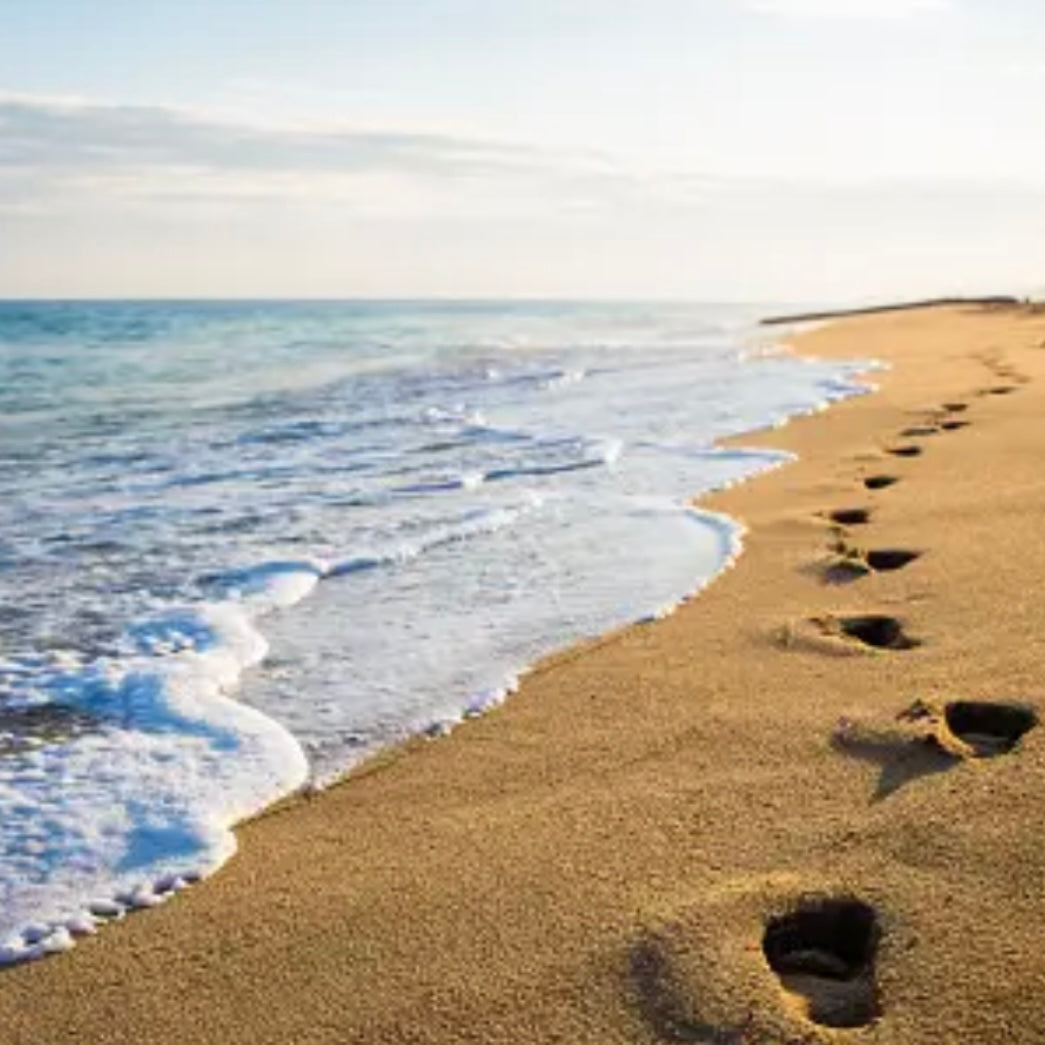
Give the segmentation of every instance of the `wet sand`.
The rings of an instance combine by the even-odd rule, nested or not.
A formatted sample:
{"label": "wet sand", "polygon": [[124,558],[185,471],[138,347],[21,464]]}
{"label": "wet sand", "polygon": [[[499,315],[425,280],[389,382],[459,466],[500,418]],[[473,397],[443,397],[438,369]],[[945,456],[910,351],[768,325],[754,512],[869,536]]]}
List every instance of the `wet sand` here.
{"label": "wet sand", "polygon": [[837,1042],[980,1045],[1045,1042],[1045,729],[1032,727],[1045,700],[1045,316],[1016,307],[960,307],[857,316],[802,335],[802,353],[891,361],[877,392],[740,442],[796,450],[801,460],[703,503],[743,519],[750,529],[739,564],[669,619],[628,629],[547,660],[504,707],[436,742],[419,741],[377,759],[327,794],[291,802],[241,829],[241,853],[211,881],[81,943],[72,953],[0,973],[0,1041],[23,1042],[712,1043]]}

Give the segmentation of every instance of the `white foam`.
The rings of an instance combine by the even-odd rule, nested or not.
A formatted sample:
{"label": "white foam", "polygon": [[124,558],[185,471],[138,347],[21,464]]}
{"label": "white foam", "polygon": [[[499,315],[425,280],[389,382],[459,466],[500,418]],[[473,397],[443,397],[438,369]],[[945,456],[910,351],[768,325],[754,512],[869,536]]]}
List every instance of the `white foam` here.
{"label": "white foam", "polygon": [[[10,755],[0,789],[0,962],[29,960],[70,948],[75,934],[92,933],[98,919],[162,903],[187,881],[213,872],[236,850],[232,827],[303,784],[309,771],[301,746],[281,725],[229,696],[244,670],[264,657],[267,646],[242,604],[226,602],[143,622],[130,637],[129,645],[143,652],[71,669],[59,667],[31,676],[38,701],[68,707],[92,717],[97,724],[87,732]],[[286,574],[276,570],[278,590],[264,604],[279,604],[304,589],[285,586]]]}
{"label": "white foam", "polygon": [[333,563],[327,568],[326,576],[335,577],[384,565],[406,563],[440,546],[466,541],[480,535],[494,533],[512,525],[528,512],[539,506],[542,500],[539,494],[532,492],[525,500],[509,506],[473,510],[465,513],[454,521],[429,527],[415,539],[374,547]]}
{"label": "white foam", "polygon": [[320,579],[330,571],[330,564],[315,558],[302,560],[275,560],[211,575],[207,580],[209,586],[223,594],[248,603],[257,614],[265,613],[277,608],[285,608],[293,605],[308,596]]}
{"label": "white foam", "polygon": [[583,368],[575,368],[557,372],[544,379],[543,386],[547,389],[552,390],[566,387],[584,380],[587,375]]}

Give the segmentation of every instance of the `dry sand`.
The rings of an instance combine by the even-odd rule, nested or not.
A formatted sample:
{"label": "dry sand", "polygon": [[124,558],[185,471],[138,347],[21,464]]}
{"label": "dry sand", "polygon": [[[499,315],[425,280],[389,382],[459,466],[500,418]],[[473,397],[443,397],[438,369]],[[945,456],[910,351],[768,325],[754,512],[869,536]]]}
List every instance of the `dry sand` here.
{"label": "dry sand", "polygon": [[[505,707],[437,742],[417,742],[378,760],[326,795],[293,803],[241,829],[242,852],[220,874],[161,909],[128,919],[61,956],[0,974],[0,1042],[738,1043],[845,1042],[929,1045],[1045,1042],[1045,729],[1031,729],[1011,752],[1002,749],[1028,723],[1021,717],[952,715],[953,732],[939,718],[947,701],[1013,701],[1045,706],[1045,318],[1019,308],[943,308],[849,319],[803,336],[802,352],[891,360],[879,392],[744,442],[795,449],[801,460],[708,501],[751,527],[740,564],[670,619],[619,633],[545,662]],[[897,618],[868,630],[896,648],[871,648],[841,634],[844,616]],[[920,551],[900,569],[862,573],[861,551]],[[867,508],[869,522],[836,527],[824,513]],[[768,924],[770,949],[790,990],[767,963],[763,944]],[[870,491],[863,480],[879,474],[899,481]],[[872,1022],[855,1030],[823,1026],[820,1022]]]}

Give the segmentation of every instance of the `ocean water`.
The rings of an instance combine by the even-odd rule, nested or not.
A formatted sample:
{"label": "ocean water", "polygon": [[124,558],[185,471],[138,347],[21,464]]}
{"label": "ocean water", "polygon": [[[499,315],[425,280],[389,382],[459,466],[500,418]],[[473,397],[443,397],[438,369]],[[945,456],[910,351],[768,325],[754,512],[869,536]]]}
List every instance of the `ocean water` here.
{"label": "ocean water", "polygon": [[670,611],[724,569],[741,546],[735,522],[691,507],[693,496],[749,477],[786,459],[779,452],[716,449],[718,438],[770,426],[863,390],[855,376],[868,365],[804,361],[781,352],[753,324],[761,308],[689,305],[366,303],[7,303],[0,303],[0,961],[18,961],[66,949],[105,920],[157,903],[220,866],[235,849],[232,825],[303,785],[323,786],[382,746],[419,732],[435,736],[499,703],[536,659],[575,640]]}

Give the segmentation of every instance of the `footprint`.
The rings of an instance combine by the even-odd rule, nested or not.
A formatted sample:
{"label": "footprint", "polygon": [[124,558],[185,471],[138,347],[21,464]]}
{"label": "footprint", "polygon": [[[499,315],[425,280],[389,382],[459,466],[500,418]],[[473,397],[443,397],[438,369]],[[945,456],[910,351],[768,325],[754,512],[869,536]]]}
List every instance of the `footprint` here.
{"label": "footprint", "polygon": [[919,456],[923,453],[922,447],[911,444],[887,448],[887,452],[892,455],[907,458]]}
{"label": "footprint", "polygon": [[872,571],[863,558],[859,556],[848,556],[842,555],[828,563],[822,571],[823,580],[829,584],[847,584],[865,577]]}
{"label": "footprint", "polygon": [[868,477],[863,480],[863,485],[870,490],[876,490],[885,488],[899,482],[898,477],[883,474]]}
{"label": "footprint", "polygon": [[815,652],[822,655],[841,656],[859,656],[876,655],[876,651],[907,651],[922,646],[922,640],[908,634],[899,619],[883,615],[870,614],[849,616],[829,615],[809,617],[789,622],[775,632],[777,644],[783,649]]}
{"label": "footprint", "polygon": [[1001,385],[981,390],[978,394],[982,396],[991,395],[999,396],[1011,394],[1017,390],[1016,386],[1006,385]]}
{"label": "footprint", "polygon": [[897,548],[877,549],[865,551],[840,540],[833,545],[834,557],[829,561],[823,571],[824,580],[829,583],[842,584],[852,582],[875,572],[888,572],[901,569],[921,556],[922,552]]}
{"label": "footprint", "polygon": [[850,616],[834,618],[833,622],[840,634],[873,648],[895,650],[908,650],[920,646],[921,642],[907,634],[901,621],[891,616],[873,615]]}
{"label": "footprint", "polygon": [[951,733],[967,746],[974,758],[987,758],[1011,752],[1017,745],[1023,736],[1038,724],[1037,712],[1031,706],[1015,703],[1000,703],[969,701],[955,701],[947,704],[944,710],[944,720]]}
{"label": "footprint", "polygon": [[877,572],[886,572],[901,569],[920,557],[922,553],[918,551],[896,548],[869,550],[863,556],[871,569]]}
{"label": "footprint", "polygon": [[968,409],[968,404],[960,401],[950,401],[942,404],[942,409],[950,413],[956,413],[963,412]]}
{"label": "footprint", "polygon": [[906,438],[926,437],[938,434],[939,428],[934,425],[920,425],[918,426],[912,426],[902,430],[900,435]]}
{"label": "footprint", "polygon": [[786,991],[801,998],[809,1019],[823,1026],[845,1028],[866,1026],[880,1015],[875,978],[875,961],[880,934],[877,916],[872,907],[856,898],[805,897],[790,913],[769,919],[763,938],[763,954]]}
{"label": "footprint", "polygon": [[940,423],[940,428],[946,431],[952,431],[967,427],[972,423],[965,420],[947,420]]}
{"label": "footprint", "polygon": [[1031,705],[1017,702],[956,701],[946,703],[942,708],[919,699],[897,716],[900,721],[921,724],[927,731],[927,736],[936,742],[940,748],[957,758],[991,758],[1012,752],[1027,733],[1039,724],[1038,712]]}
{"label": "footprint", "polygon": [[1027,384],[1031,379],[1012,366],[997,366],[993,371],[996,377],[1006,380],[1014,381],[1018,384]]}
{"label": "footprint", "polygon": [[853,525],[861,525],[869,523],[871,512],[868,508],[851,508],[839,509],[832,511],[829,515],[830,520],[837,524],[846,526]]}

